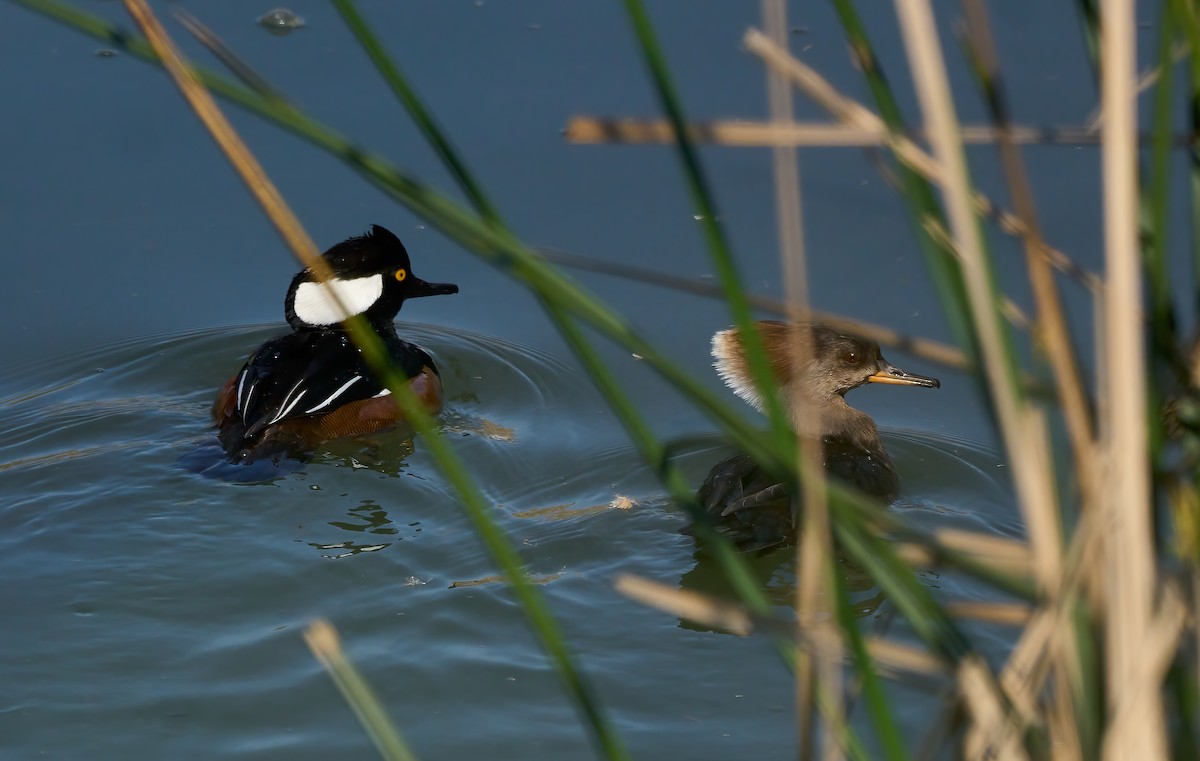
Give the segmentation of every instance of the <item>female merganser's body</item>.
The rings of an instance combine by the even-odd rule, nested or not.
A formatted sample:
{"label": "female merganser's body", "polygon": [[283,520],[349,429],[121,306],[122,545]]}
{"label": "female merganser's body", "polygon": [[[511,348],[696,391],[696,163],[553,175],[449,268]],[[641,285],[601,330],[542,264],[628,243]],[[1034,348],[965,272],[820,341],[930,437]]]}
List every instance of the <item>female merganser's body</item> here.
{"label": "female merganser's body", "polygon": [[343,241],[322,254],[334,275],[331,281],[321,284],[308,268],[294,277],[285,300],[285,315],[293,331],[265,342],[221,389],[212,409],[221,445],[231,462],[247,462],[280,455],[303,456],[323,441],[374,432],[402,421],[403,416],[387,388],[379,381],[341,323],[341,311],[329,294],[332,290],[349,313],[362,316],[381,340],[413,391],[432,414],[440,412],[444,396],[438,369],[427,351],[399,337],[392,322],[407,298],[457,293],[457,285],[428,283],[413,275],[408,254],[398,238],[386,229],[375,225],[368,234]]}
{"label": "female merganser's body", "polygon": [[[757,327],[795,432],[821,442],[825,469],[832,478],[888,503],[896,498],[899,486],[897,474],[871,417],[845,403],[845,393],[869,382],[936,388],[941,384],[935,379],[907,373],[887,363],[875,342],[847,335],[822,325],[761,321]],[[735,454],[716,464],[697,493],[702,506],[743,549],[762,548],[795,540],[789,491],[766,473],[745,454]],[[715,333],[712,348],[716,370],[735,393],[761,411],[763,402],[752,380],[737,329]],[[797,342],[806,349],[807,364],[797,369],[793,360]]]}

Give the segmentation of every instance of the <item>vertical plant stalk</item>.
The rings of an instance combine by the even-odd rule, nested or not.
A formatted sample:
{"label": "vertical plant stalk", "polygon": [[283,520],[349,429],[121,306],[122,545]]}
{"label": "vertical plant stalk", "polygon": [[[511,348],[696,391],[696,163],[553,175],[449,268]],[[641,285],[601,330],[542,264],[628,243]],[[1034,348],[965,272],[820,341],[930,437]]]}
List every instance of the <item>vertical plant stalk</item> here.
{"label": "vertical plant stalk", "polygon": [[[325,261],[320,257],[318,249],[252,154],[245,148],[211,96],[181,56],[144,0],[125,0],[125,7],[140,27],[167,70],[199,118],[227,156],[290,248],[297,253],[306,267],[312,268],[322,282],[333,275]],[[336,292],[329,291],[334,294],[337,307],[344,314],[348,314],[344,307],[336,298]]]}
{"label": "vertical plant stalk", "polygon": [[1039,568],[1039,578],[1044,584],[1060,577],[1062,544],[1048,463],[1037,455],[1048,450],[1042,441],[1021,393],[1016,361],[999,314],[994,278],[984,249],[979,223],[972,208],[970,183],[932,11],[926,1],[896,0],[896,10],[904,33],[905,45],[935,156],[944,168],[947,180],[944,191],[950,229],[961,258],[968,301],[982,352],[984,375],[1003,438],[1023,514],[1029,530],[1031,546]]}
{"label": "vertical plant stalk", "polygon": [[[442,162],[494,235],[501,236],[507,245],[527,256],[531,253],[509,231],[499,213],[450,140],[359,12],[352,0],[335,0],[335,4],[350,29]],[[561,294],[562,288],[536,289],[542,306],[626,429],[642,457],[655,470],[675,501],[697,518],[703,513],[695,499],[695,495],[666,450],[641,419],[628,395],[602,361],[560,300],[549,298],[548,293]],[[735,590],[748,606],[761,613],[769,612],[770,604],[756,584],[744,560],[728,541],[699,520],[696,533],[712,550]],[[782,650],[787,646],[778,641],[785,664],[792,666],[792,652]]]}
{"label": "vertical plant stalk", "polygon": [[408,112],[422,134],[459,185],[485,222],[500,224],[499,214],[469,171],[435,120],[384,48],[381,42],[363,18],[352,0],[333,0],[333,4],[396,97]]}
{"label": "vertical plant stalk", "polygon": [[778,391],[778,385],[771,372],[763,341],[755,329],[748,299],[718,216],[716,206],[694,146],[689,137],[683,108],[670,76],[663,53],[642,0],[623,0],[632,24],[648,69],[656,87],[658,98],[672,126],[675,142],[693,204],[700,218],[700,223],[718,279],[723,287],[728,308],[742,338],[751,378],[760,395],[771,429],[771,437],[776,448],[794,460],[794,440]]}
{"label": "vertical plant stalk", "polygon": [[[521,558],[487,514],[488,506],[467,471],[435,429],[432,420],[390,362],[378,336],[366,326],[360,315],[344,320],[353,340],[362,350],[372,370],[378,373],[417,432],[425,436],[434,459],[460,494],[465,509],[480,537],[504,571],[532,630],[539,636],[545,652],[588,722],[596,746],[610,759],[625,759],[629,757],[608,716],[595,697],[583,674],[575,666],[560,629],[536,590],[521,570]],[[143,0],[124,0],[129,11],[141,27],[170,74],[208,128],[294,251],[313,267],[321,279],[331,276],[326,262],[316,252],[316,248],[269,179],[245,147]],[[337,307],[347,314],[343,304]]]}
{"label": "vertical plant stalk", "polygon": [[1019,150],[1012,138],[1012,126],[997,53],[988,22],[985,0],[966,0],[965,5],[972,48],[978,58],[987,98],[996,126],[997,145],[1017,216],[1021,223],[1021,240],[1025,247],[1027,266],[1037,309],[1037,334],[1044,346],[1043,354],[1051,367],[1072,448],[1074,469],[1085,509],[1094,503],[1096,477],[1097,453],[1087,393],[1076,359],[1076,355],[1048,255],[1048,247],[1042,234],[1033,199],[1032,188]]}
{"label": "vertical plant stalk", "polygon": [[[1080,520],[1093,524],[1097,518],[1098,454],[1085,387],[1076,360],[1076,356],[1038,220],[1031,185],[1019,151],[1012,138],[1011,121],[998,56],[988,20],[985,0],[966,0],[965,7],[970,45],[997,130],[997,144],[1016,214],[1022,223],[1026,261],[1037,310],[1036,333],[1044,347],[1043,354],[1050,365],[1071,445],[1072,462],[1082,509]],[[1053,598],[1064,593],[1061,576],[1038,578],[1056,612],[1051,649],[1055,675],[1054,708],[1048,715],[1048,723],[1062,757],[1081,758],[1081,741],[1071,718],[1082,708],[1072,704],[1072,686],[1079,671],[1079,652],[1074,646],[1079,633],[1072,631],[1073,620],[1060,612],[1076,603],[1074,596],[1057,607]],[[1028,688],[1027,695],[1035,695],[1041,680]]]}
{"label": "vertical plant stalk", "polygon": [[319,663],[324,667],[365,730],[374,742],[382,757],[388,761],[416,761],[416,757],[390,722],[380,701],[368,683],[346,656],[335,628],[326,620],[320,619],[310,624],[303,634],[304,640]]}
{"label": "vertical plant stalk", "polygon": [[[381,156],[301,112],[258,95],[202,68],[193,67],[193,72],[211,92],[297,136],[344,162],[372,185],[425,220],[440,232],[538,294],[616,343],[643,357],[645,362],[721,426],[741,448],[773,472],[782,473],[792,469],[794,441],[771,441],[743,419],[730,405],[634,331],[628,323],[577,284],[546,265],[531,248],[466,211],[459,204],[407,174]],[[158,65],[161,60],[146,41],[101,18],[57,0],[11,0],[147,62]]]}
{"label": "vertical plant stalk", "polygon": [[[1200,9],[1194,1],[1182,0],[1169,0],[1173,9],[1173,15],[1186,39],[1190,48],[1188,72],[1190,76],[1188,92],[1188,122],[1192,137],[1188,146],[1190,162],[1191,235],[1193,290],[1193,304],[1200,308],[1200,141],[1196,138],[1200,131]],[[1193,358],[1193,383],[1200,386],[1200,362]]]}
{"label": "vertical plant stalk", "polygon": [[[934,154],[946,173],[944,196],[951,233],[962,260],[964,282],[982,356],[983,374],[1002,435],[1035,560],[1035,573],[1042,589],[1053,590],[1063,571],[1061,529],[1055,504],[1045,431],[1039,417],[1027,406],[1017,380],[1017,363],[1000,317],[994,278],[987,258],[978,221],[972,207],[968,173],[933,14],[927,1],[896,0],[896,7],[917,92]],[[972,721],[968,737],[980,747],[1008,747],[1013,741],[1011,718],[998,702],[968,699]],[[983,679],[984,665],[977,670],[960,670],[960,686],[968,696],[991,683]]]}
{"label": "vertical plant stalk", "polygon": [[[1100,421],[1106,479],[1104,521],[1107,528],[1103,566],[1107,596],[1105,608],[1107,691],[1111,722],[1101,750],[1106,761],[1139,758],[1155,761],[1168,759],[1160,691],[1145,684],[1151,675],[1142,650],[1149,635],[1155,587],[1154,548],[1151,522],[1146,395],[1146,354],[1142,336],[1142,287],[1138,241],[1137,112],[1135,38],[1137,24],[1133,0],[1102,0],[1101,55],[1102,151],[1106,279],[1103,364],[1106,393]],[[1135,695],[1140,699],[1135,706],[1128,703]]]}
{"label": "vertical plant stalk", "polygon": [[[974,327],[963,280],[962,265],[955,259],[953,250],[940,240],[933,230],[945,228],[945,214],[929,182],[902,162],[899,166],[904,198],[908,204],[916,236],[942,303],[944,313],[956,339],[975,367],[981,366],[981,351]],[[894,137],[906,134],[907,130],[900,107],[875,56],[864,25],[851,0],[832,0],[846,35],[853,58],[861,68],[876,105],[889,133]],[[982,394],[986,396],[983,375],[977,372],[972,374]]]}
{"label": "vertical plant stalk", "polygon": [[[834,761],[841,757],[834,727],[843,724],[841,691],[840,641],[833,623],[831,601],[827,593],[831,536],[819,441],[809,436],[797,435],[797,471],[803,474],[792,508],[794,525],[803,532],[796,546],[798,575],[795,593],[796,626],[808,636],[796,636],[795,708],[800,760],[807,761],[813,757],[815,736],[814,709],[817,703],[834,707],[836,713],[825,717],[830,726],[824,734],[825,758]],[[790,310],[804,314],[809,306],[803,228],[803,218],[797,148],[778,144],[772,148],[776,213],[785,295]],[[794,118],[790,85],[781,75],[767,67],[767,92],[771,122],[778,127],[790,126]],[[786,47],[788,33],[785,0],[762,0],[763,25],[776,44]],[[789,349],[794,367],[806,367],[810,361],[811,347],[800,331],[793,331]],[[818,413],[799,395],[787,413],[801,419]],[[816,690],[825,690],[826,700],[817,700]]]}

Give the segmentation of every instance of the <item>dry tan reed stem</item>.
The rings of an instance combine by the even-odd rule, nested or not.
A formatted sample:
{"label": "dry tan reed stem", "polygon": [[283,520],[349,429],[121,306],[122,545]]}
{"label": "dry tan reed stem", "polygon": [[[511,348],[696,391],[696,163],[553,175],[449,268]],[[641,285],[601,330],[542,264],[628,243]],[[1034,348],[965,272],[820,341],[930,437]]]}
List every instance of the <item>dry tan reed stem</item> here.
{"label": "dry tan reed stem", "polygon": [[[1064,561],[1065,571],[1057,595],[1035,614],[1034,620],[1023,631],[999,677],[1000,683],[1016,706],[1029,706],[1052,671],[1056,679],[1055,690],[1066,691],[1082,682],[1081,665],[1073,651],[1074,644],[1064,640],[1072,634],[1072,617],[1079,596],[1094,589],[1093,578],[1102,546],[1096,513],[1081,516]],[[1059,748],[1064,759],[1078,759],[1082,753],[1071,714],[1069,726],[1063,724],[1063,711],[1070,708],[1069,702],[1058,698],[1052,705],[1049,718],[1051,731],[1061,744]]]}
{"label": "dry tan reed stem", "polygon": [[931,654],[926,650],[902,644],[880,637],[866,637],[865,645],[875,664],[878,668],[930,676],[947,673],[947,664]]}
{"label": "dry tan reed stem", "polygon": [[749,635],[755,628],[750,614],[743,605],[716,600],[710,596],[689,590],[682,590],[630,574],[621,574],[613,585],[617,591],[643,604],[669,613],[675,616],[743,636]]}
{"label": "dry tan reed stem", "polygon": [[[1103,0],[1101,7],[1101,85],[1103,136],[1104,214],[1106,281],[1104,327],[1104,372],[1107,394],[1102,401],[1101,416],[1106,478],[1104,577],[1106,581],[1106,661],[1111,722],[1103,743],[1103,756],[1108,761],[1136,758],[1157,761],[1169,758],[1160,694],[1145,646],[1150,635],[1155,578],[1151,517],[1146,399],[1146,354],[1142,339],[1141,278],[1138,238],[1136,16],[1133,0]],[[1125,699],[1136,695],[1141,699],[1131,706]]]}
{"label": "dry tan reed stem", "polygon": [[[797,639],[796,708],[800,760],[812,757],[815,734],[812,730],[813,707],[819,706],[828,730],[822,733],[825,761],[840,761],[845,753],[837,739],[845,723],[843,708],[842,646],[832,594],[832,541],[820,441],[801,435],[798,439],[797,468],[802,475],[799,498],[803,509],[793,509],[797,521],[804,515],[804,530],[796,548],[798,579],[795,596],[798,627],[808,632],[813,647],[805,649]],[[772,148],[776,213],[785,293],[789,307],[804,312],[809,306],[798,156],[795,147],[779,145]],[[786,80],[768,69],[766,73],[769,111],[773,124],[785,129],[793,120],[792,92]],[[778,44],[786,45],[788,30],[785,0],[763,0],[761,6],[765,27]],[[789,347],[795,367],[808,366],[810,346],[800,333],[794,333]],[[801,405],[787,412],[801,420],[819,412],[806,408],[806,400],[798,398],[791,403]]]}
{"label": "dry tan reed stem", "polygon": [[[798,147],[871,147],[883,144],[889,139],[887,127],[852,126],[843,123],[796,121],[786,125],[746,120],[695,121],[688,125],[688,136],[695,142],[740,147],[772,147],[780,145]],[[675,138],[672,125],[663,119],[607,118],[580,115],[569,118],[563,134],[569,142],[581,144],[624,143],[630,144],[673,143]],[[1082,127],[1013,125],[1011,129],[1012,141],[1019,144],[1077,146],[1099,145],[1099,133]],[[992,125],[962,125],[962,140],[968,144],[987,144],[997,141],[999,131]],[[1183,142],[1186,136],[1180,135],[1178,139]]]}
{"label": "dry tan reed stem", "polygon": [[[881,119],[864,106],[840,93],[813,69],[775,45],[761,33],[751,29],[745,34],[744,43],[748,50],[787,75],[792,82],[839,120],[851,127],[885,133],[882,145],[891,149],[898,159],[933,183],[944,186],[945,180],[940,163],[906,137],[892,134]],[[972,193],[972,201],[983,215],[995,218],[1006,233],[1018,235],[1027,233],[1019,218],[998,206],[983,194],[976,191]],[[1045,251],[1055,268],[1081,280],[1092,291],[1100,288],[1099,278],[1074,264],[1062,251],[1048,247]]]}
{"label": "dry tan reed stem", "polygon": [[946,613],[955,618],[968,619],[1008,626],[1025,626],[1031,619],[1031,610],[1029,606],[1021,603],[990,603],[974,601],[947,601],[944,606]]}
{"label": "dry tan reed stem", "polygon": [[[1044,346],[1043,355],[1050,365],[1064,416],[1082,509],[1089,513],[1095,511],[1097,452],[1084,383],[1080,374],[1055,279],[1044,252],[1046,245],[1041,233],[1031,187],[1020,152],[1011,138],[999,62],[983,0],[968,0],[964,5],[973,52],[995,89],[998,146],[1014,207],[1028,234],[1020,236],[1025,248],[1027,266],[1038,314],[1037,334]],[[1051,632],[1050,657],[1056,677],[1051,710],[1047,717],[1064,761],[1081,757],[1082,751],[1073,722],[1066,720],[1076,712],[1068,680],[1080,662],[1072,622],[1064,616],[1056,617]],[[1048,580],[1047,593],[1051,599],[1062,593],[1061,577]],[[1033,699],[1043,680],[1039,677],[1035,686],[1029,682],[1028,697]],[[1043,444],[1049,439],[1044,434],[1037,439]],[[1015,689],[1002,679],[1012,695]],[[1041,454],[1050,460],[1050,452]]]}
{"label": "dry tan reed stem", "polygon": [[994,304],[991,278],[972,202],[972,192],[956,124],[949,86],[931,10],[927,2],[897,0],[896,6],[917,91],[938,162],[945,168],[946,180],[943,189],[949,224],[962,260],[965,283],[983,357],[984,370],[1003,437],[1035,559],[1035,570],[1043,585],[1053,584],[1061,570],[1061,540],[1053,496],[1053,486],[1046,460],[1037,457],[1046,451],[1044,442],[1039,442],[1039,421],[1023,403],[1007,367],[1003,327]]}
{"label": "dry tan reed stem", "polygon": [[998,678],[999,683],[1018,713],[1027,721],[1035,721],[1039,714],[1038,695],[1050,669],[1050,658],[1056,639],[1056,629],[1063,624],[1057,608],[1044,608],[1036,611],[1024,629]]}
{"label": "dry tan reed stem", "polygon": [[[787,633],[804,642],[812,642],[812,632],[798,627],[795,622],[753,615],[743,604],[724,601],[690,590],[683,590],[631,574],[623,574],[617,578],[614,586],[617,591],[644,605],[702,625],[744,636],[757,632],[771,634]],[[897,672],[901,671],[930,676],[946,673],[946,664],[925,650],[878,637],[868,637],[864,643],[878,666]]]}
{"label": "dry tan reed stem", "polygon": [[[1033,559],[1028,546],[1022,542],[1000,537],[952,529],[942,529],[935,532],[934,537],[936,544],[946,549],[970,556],[977,562],[1002,573],[1033,579]],[[902,542],[894,545],[897,554],[908,564],[915,567],[929,567],[937,561],[935,555],[929,548],[915,544]]]}
{"label": "dry tan reed stem", "polygon": [[[1045,254],[1047,245],[1041,233],[1031,186],[1022,157],[1012,137],[1012,127],[1001,112],[997,126],[997,143],[1016,213],[1025,232],[1020,236],[1026,250],[1027,267],[1038,312],[1037,333],[1045,347],[1043,354],[1051,366],[1072,447],[1073,462],[1084,509],[1090,509],[1094,502],[1096,464],[1098,459],[1085,386],[1078,368],[1057,285]],[[997,90],[1003,87],[998,57],[992,37],[983,0],[969,0],[964,4],[973,50]]]}
{"label": "dry tan reed stem", "polygon": [[[963,255],[958,249],[952,235],[936,217],[929,215],[921,219],[922,226],[929,236],[954,256],[957,260],[962,261]],[[1000,296],[999,306],[1002,316],[1016,328],[1026,331],[1033,331],[1034,322],[1019,305],[1006,296]]]}
{"label": "dry tan reed stem", "polygon": [[[979,342],[989,391],[1001,431],[1033,552],[1035,576],[1044,589],[1054,589],[1062,569],[1062,545],[1042,421],[1024,402],[1008,368],[1006,342],[993,294],[991,278],[972,201],[972,193],[933,14],[927,1],[895,0],[910,66],[935,156],[945,171],[944,198],[949,224],[961,257],[965,284]],[[996,696],[988,695],[997,704],[975,702],[968,739],[968,755],[996,751],[1009,758],[1024,754],[1019,733]],[[966,696],[993,683],[982,674],[965,667],[960,673],[960,682]],[[1034,698],[1028,695],[1018,709],[1027,716]],[[986,665],[979,663],[978,672],[986,672]]]}
{"label": "dry tan reed stem", "polygon": [[[1164,587],[1157,613],[1148,627],[1146,639],[1141,643],[1141,671],[1134,690],[1114,695],[1112,724],[1115,728],[1119,726],[1127,726],[1129,722],[1146,720],[1144,705],[1161,705],[1161,683],[1175,655],[1188,615],[1182,596],[1175,584],[1169,584]],[[1157,716],[1161,722],[1161,713]]]}
{"label": "dry tan reed stem", "polygon": [[[1146,68],[1139,77],[1136,92],[1140,95],[1150,88],[1158,80],[1161,75],[1160,67],[1156,64]],[[1102,125],[1102,107],[1097,107],[1085,121],[1085,129],[1099,136]],[[1172,48],[1171,59],[1174,64],[1186,58],[1190,51],[1190,44],[1186,41],[1178,41]]]}
{"label": "dry tan reed stem", "polygon": [[[753,308],[781,315],[798,322],[814,321],[826,324],[833,328],[874,340],[883,346],[898,348],[916,356],[957,369],[969,369],[965,356],[960,350],[948,344],[908,335],[884,326],[853,319],[839,314],[813,309],[803,310],[790,305],[784,300],[748,293],[748,300]],[[566,251],[561,249],[539,246],[534,249],[549,262],[676,290],[681,292],[708,297],[719,297],[723,294],[720,286],[693,278],[665,273]]]}
{"label": "dry tan reed stem", "polygon": [[[195,76],[190,66],[175,46],[144,0],[125,0],[125,7],[143,32],[178,88],[240,176],[296,257],[322,281],[331,279],[332,273],[316,246],[255,158],[240,139],[211,96]],[[349,314],[334,290],[328,294],[344,316]]]}
{"label": "dry tan reed stem", "polygon": [[1027,761],[1028,757],[1021,742],[1022,732],[1000,702],[990,671],[979,655],[973,653],[960,662],[957,676],[961,694],[971,719],[971,724],[964,740],[965,758],[981,761],[1000,759],[1007,761]]}

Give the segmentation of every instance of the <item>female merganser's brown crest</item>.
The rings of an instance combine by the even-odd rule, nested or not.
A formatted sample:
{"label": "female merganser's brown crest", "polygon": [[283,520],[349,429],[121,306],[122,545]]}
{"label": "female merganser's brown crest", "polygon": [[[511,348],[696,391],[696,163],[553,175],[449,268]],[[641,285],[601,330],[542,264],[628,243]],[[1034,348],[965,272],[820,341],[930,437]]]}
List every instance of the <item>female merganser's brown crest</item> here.
{"label": "female merganser's brown crest", "polygon": [[[845,334],[824,325],[765,321],[755,323],[796,434],[822,441],[825,469],[833,477],[887,502],[895,498],[899,481],[871,417],[845,403],[844,394],[869,382],[936,388],[941,385],[936,379],[907,373],[887,363],[875,342]],[[785,487],[769,479],[746,454],[737,454],[715,465],[697,494],[705,510],[719,520],[743,547],[766,547],[793,539],[790,501]],[[711,343],[715,369],[733,392],[762,412],[764,402],[752,379],[738,329],[716,332]],[[798,368],[797,357],[805,358]]]}

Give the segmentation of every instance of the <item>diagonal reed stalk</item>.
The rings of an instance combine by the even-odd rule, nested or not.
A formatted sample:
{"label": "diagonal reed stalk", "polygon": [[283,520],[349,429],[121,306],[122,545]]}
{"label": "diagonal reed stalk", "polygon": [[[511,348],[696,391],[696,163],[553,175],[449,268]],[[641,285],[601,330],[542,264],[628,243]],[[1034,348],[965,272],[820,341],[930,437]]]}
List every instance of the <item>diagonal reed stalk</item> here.
{"label": "diagonal reed stalk", "polygon": [[[630,399],[606,364],[593,349],[570,315],[557,304],[542,295],[542,305],[587,371],[590,378],[605,397],[645,459],[656,471],[676,502],[684,507],[697,518],[697,533],[712,546],[717,560],[741,598],[756,611],[764,613],[770,608],[743,560],[723,537],[715,534],[707,524],[689,486],[663,446],[644,422]],[[351,0],[336,0],[335,4],[359,42],[367,50],[381,75],[388,83],[441,160],[482,217],[495,229],[515,240],[505,227],[496,209],[453,146],[364,20]],[[791,657],[780,642],[781,654],[788,663]]]}
{"label": "diagonal reed stalk", "polygon": [[336,629],[327,621],[320,619],[311,623],[305,631],[303,636],[313,655],[326,670],[374,743],[381,756],[388,761],[415,761],[416,757],[396,730],[382,708],[381,702],[361,673],[346,656]]}
{"label": "diagonal reed stalk", "polygon": [[[341,159],[388,196],[400,202],[444,234],[530,288],[538,296],[641,358],[726,431],[734,442],[771,471],[783,474],[790,469],[790,448],[778,448],[740,417],[733,409],[637,333],[620,315],[605,307],[587,291],[542,262],[530,247],[479,219],[445,196],[406,174],[378,154],[367,149],[290,106],[274,100],[270,101],[202,68],[194,68],[198,80],[213,93],[254,114],[263,117]],[[154,63],[157,57],[145,41],[96,16],[78,10],[58,0],[10,0],[44,14],[112,46]]]}
{"label": "diagonal reed stalk", "polygon": [[676,136],[675,145],[683,168],[685,182],[692,198],[718,279],[722,285],[729,310],[744,342],[745,353],[752,379],[763,401],[763,406],[771,426],[771,445],[789,464],[795,461],[795,444],[769,365],[762,339],[753,327],[753,320],[746,294],[728,245],[713,198],[693,144],[688,138],[682,104],[673,84],[660,46],[642,0],[623,0],[645,62],[655,86],[657,95]]}
{"label": "diagonal reed stalk", "polygon": [[970,183],[955,116],[931,8],[920,0],[896,4],[918,93],[936,155],[947,173],[946,202],[955,245],[962,256],[964,280],[982,353],[984,374],[1014,472],[1019,501],[1024,510],[1042,582],[1048,586],[1054,584],[1061,570],[1060,548],[1061,544],[1047,463],[1044,427],[1027,407],[1018,378],[1019,373],[1009,338],[1000,319],[994,277],[971,201]]}
{"label": "diagonal reed stalk", "polygon": [[[487,503],[464,466],[437,431],[434,423],[387,355],[379,338],[359,319],[352,321],[342,303],[336,302],[354,339],[374,371],[388,386],[409,422],[422,435],[440,468],[457,490],[479,536],[503,570],[529,622],[576,705],[586,718],[597,747],[607,758],[620,759],[628,756],[620,739],[569,652],[565,639],[536,588],[526,577],[518,554],[489,515]],[[144,0],[125,0],[126,8],[139,24],[177,85],[300,260],[310,263],[324,280],[330,276],[327,263],[316,254],[315,246],[276,190],[170,40]],[[373,728],[383,712],[367,689],[355,689],[353,694],[370,705],[363,709],[354,701],[356,713],[374,717],[374,721],[364,720],[381,749],[403,746],[396,732],[381,732]],[[366,684],[355,678],[350,682],[364,688]],[[340,678],[338,686],[350,695]],[[344,673],[344,659],[342,669],[330,673]]]}
{"label": "diagonal reed stalk", "polygon": [[[798,436],[796,469],[803,474],[797,501],[793,501],[793,522],[803,528],[796,550],[798,574],[795,596],[798,629],[807,634],[811,647],[804,648],[804,638],[797,637],[795,702],[796,721],[801,760],[813,757],[813,710],[816,704],[833,708],[822,715],[828,728],[824,758],[833,761],[842,758],[844,749],[833,741],[844,734],[845,719],[842,701],[829,696],[841,694],[841,639],[833,614],[836,603],[830,592],[836,581],[836,570],[830,550],[832,543],[820,442],[809,436]],[[776,212],[785,295],[789,306],[798,313],[809,309],[798,157],[795,147],[779,145],[772,148]],[[767,89],[770,118],[777,126],[786,127],[793,120],[792,92],[785,79],[774,72],[767,71]],[[783,0],[762,0],[764,27],[777,44],[786,45],[788,32],[786,4]],[[788,348],[793,366],[804,367],[811,361],[809,345],[795,332]],[[819,413],[799,397],[790,413],[802,419]]]}
{"label": "diagonal reed stalk", "polygon": [[[1150,395],[1143,330],[1150,326],[1152,357],[1187,403],[1200,383],[1200,350],[1183,342],[1172,300],[1167,242],[1175,36],[1187,39],[1191,127],[1200,122],[1200,33],[1194,2],[1164,0],[1153,111],[1143,208],[1146,245],[1139,246],[1134,21],[1130,0],[1107,0],[1084,27],[1100,30],[1106,244],[1098,440],[1046,257],[1057,255],[1043,240],[1004,97],[982,0],[967,0],[970,40],[1016,212],[1007,223],[1023,240],[1037,308],[1035,330],[1045,345],[1068,435],[1082,510],[1071,513],[1055,492],[1045,412],[1026,394],[1000,313],[1000,301],[976,214],[996,215],[970,185],[938,41],[927,2],[903,0],[896,3],[934,157],[908,140],[898,109],[851,0],[833,0],[882,117],[826,89],[825,107],[894,151],[919,240],[952,322],[1004,436],[1030,544],[957,532],[926,534],[831,484],[826,510],[810,495],[796,621],[777,619],[736,553],[701,519],[696,533],[713,547],[746,604],[713,608],[691,598],[687,613],[664,592],[654,605],[765,632],[775,639],[790,666],[795,652],[816,654],[809,686],[800,685],[797,713],[803,726],[812,704],[825,720],[825,757],[869,757],[849,722],[841,669],[848,663],[862,692],[879,750],[890,760],[909,756],[877,671],[885,666],[954,679],[961,700],[938,721],[921,756],[958,734],[967,758],[1157,758],[1195,756],[1200,689],[1195,650],[1179,648],[1185,630],[1198,637],[1194,613],[1200,596],[1200,541],[1174,542],[1191,573],[1191,590],[1159,570],[1164,545],[1155,542],[1149,471],[1181,441],[1187,465],[1200,456],[1198,434],[1157,427],[1159,397]],[[248,87],[174,61],[159,41],[160,56],[181,81],[194,72],[211,91],[340,157],[383,191],[533,290],[673,498],[698,514],[690,486],[587,340],[588,328],[639,355],[731,433],[733,440],[775,473],[815,489],[778,408],[770,437],[760,436],[590,295],[552,269],[512,234],[422,102],[350,0],[334,0],[348,26],[471,202],[468,211],[300,111],[230,55],[217,54]],[[543,603],[521,585],[520,559],[497,528],[471,479],[417,408],[410,415],[513,587],[569,693],[589,722],[600,754],[625,757],[609,721],[589,693]],[[750,311],[661,50],[641,2],[627,0],[626,7],[663,105],[712,258],[735,321],[752,341]],[[828,541],[812,544],[821,535],[870,575],[928,652],[862,635]],[[944,602],[911,571],[916,563],[953,567],[1033,606],[988,606]],[[752,31],[746,44],[772,66],[771,123],[784,135],[795,128],[780,72],[799,82],[781,43],[782,3],[767,0],[763,6],[776,42]],[[788,282],[802,272],[795,153],[776,150],[777,192]],[[159,58],[145,41],[55,0],[13,0],[150,61]],[[981,615],[994,622],[1025,624],[1006,663],[994,674],[956,620]],[[1177,526],[1200,525],[1194,468],[1173,474],[1167,488]],[[280,233],[310,260],[317,252],[297,222],[283,220]],[[1191,134],[1192,231],[1200,222],[1200,165]],[[414,404],[392,368],[374,365],[402,405]],[[384,725],[367,728],[385,753],[399,753]],[[348,696],[357,713],[382,714],[377,703]],[[1193,241],[1193,293],[1200,293],[1200,246]],[[760,363],[756,381],[770,386],[770,372]],[[1142,268],[1149,288],[1143,319]],[[806,93],[823,92],[806,74]],[[272,190],[253,171],[249,184]],[[929,177],[942,186],[944,211]],[[1085,20],[1098,7],[1082,0]]]}

